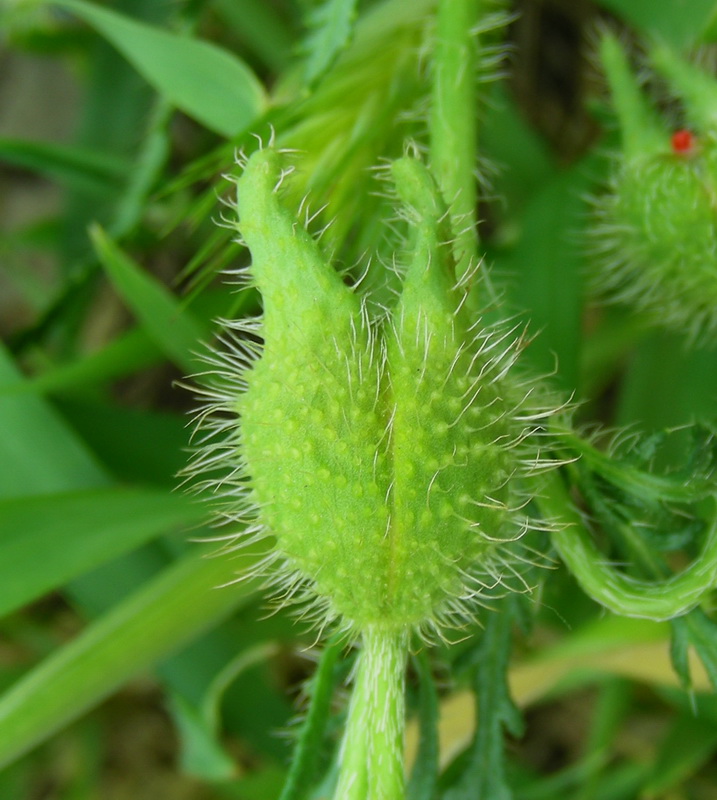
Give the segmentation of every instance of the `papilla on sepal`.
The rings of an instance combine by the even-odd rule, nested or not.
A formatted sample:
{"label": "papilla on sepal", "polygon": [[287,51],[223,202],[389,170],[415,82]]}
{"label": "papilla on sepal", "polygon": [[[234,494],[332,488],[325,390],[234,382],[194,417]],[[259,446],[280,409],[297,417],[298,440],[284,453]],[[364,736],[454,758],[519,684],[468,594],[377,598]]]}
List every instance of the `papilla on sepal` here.
{"label": "papilla on sepal", "polygon": [[521,584],[517,565],[527,554],[519,540],[526,530],[548,524],[528,517],[528,480],[548,464],[539,455],[544,419],[554,411],[553,404],[540,404],[533,387],[515,379],[514,366],[523,345],[522,329],[486,326],[470,318],[464,304],[471,276],[456,279],[447,211],[428,169],[408,156],[391,164],[399,214],[407,224],[406,251],[400,255],[403,288],[392,309],[378,308],[345,282],[282,200],[280,186],[286,174],[283,154],[266,148],[251,155],[238,182],[238,231],[253,255],[248,275],[263,297],[263,318],[250,322],[231,322],[225,349],[214,357],[215,375],[200,422],[207,435],[193,467],[213,496],[221,498],[226,519],[244,524],[243,532],[227,537],[229,550],[261,537],[272,544],[263,569],[284,600],[299,600],[304,613],[320,624],[337,620],[347,631],[416,629],[424,633],[464,621],[491,591]]}
{"label": "papilla on sepal", "polygon": [[590,234],[597,257],[596,288],[609,298],[625,303],[650,316],[656,323],[687,334],[691,340],[713,341],[717,336],[717,153],[717,81],[664,46],[655,46],[648,51],[649,60],[682,105],[685,119],[673,125],[662,119],[641,88],[616,37],[604,35],[600,50],[620,128],[621,146],[608,190],[595,201],[595,223]]}

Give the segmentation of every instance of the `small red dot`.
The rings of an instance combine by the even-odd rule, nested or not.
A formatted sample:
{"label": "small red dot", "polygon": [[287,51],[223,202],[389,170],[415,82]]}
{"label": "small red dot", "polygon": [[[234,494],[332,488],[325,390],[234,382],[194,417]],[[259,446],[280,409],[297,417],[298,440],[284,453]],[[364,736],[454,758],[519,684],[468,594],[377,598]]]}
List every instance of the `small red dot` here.
{"label": "small red dot", "polygon": [[695,138],[692,132],[686,129],[681,129],[673,132],[671,139],[671,144],[673,152],[677,154],[688,154],[693,151],[695,144]]}

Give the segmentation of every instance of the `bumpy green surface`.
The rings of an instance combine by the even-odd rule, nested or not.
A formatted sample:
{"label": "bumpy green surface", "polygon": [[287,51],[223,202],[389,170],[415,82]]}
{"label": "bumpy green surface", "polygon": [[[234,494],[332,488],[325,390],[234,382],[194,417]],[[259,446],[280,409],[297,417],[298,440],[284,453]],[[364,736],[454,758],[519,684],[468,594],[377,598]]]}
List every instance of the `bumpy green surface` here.
{"label": "bumpy green surface", "polygon": [[276,190],[281,158],[269,149],[253,154],[239,183],[240,230],[252,253],[252,273],[264,301],[264,353],[247,375],[248,391],[237,399],[236,409],[241,417],[242,450],[261,517],[288,561],[328,603],[331,611],[358,627],[419,625],[441,613],[450,599],[467,595],[466,573],[478,573],[494,545],[486,539],[504,534],[509,475],[516,469],[507,405],[491,375],[499,368],[488,361],[503,345],[499,344],[486,354],[476,354],[485,337],[466,347],[474,336],[458,309],[463,289],[455,286],[448,234],[440,220],[446,215],[426,169],[408,158],[394,163],[393,176],[412,229],[411,253],[401,296],[389,319],[370,325],[360,299],[325,260],[317,244],[281,204]]}
{"label": "bumpy green surface", "polygon": [[670,153],[628,165],[615,183],[616,191],[610,211],[616,224],[624,224],[622,247],[624,256],[630,257],[624,264],[625,277],[635,281],[632,291],[626,292],[642,307],[663,317],[669,313],[685,329],[693,328],[696,321],[711,327],[717,304],[717,174],[713,143],[701,144],[702,152],[693,158],[685,158]]}
{"label": "bumpy green surface", "polygon": [[675,152],[671,144],[671,129],[659,117],[643,93],[617,40],[607,35],[602,46],[602,54],[621,128],[622,154],[608,194],[599,203],[600,221],[595,231],[596,244],[603,255],[600,282],[612,295],[649,313],[662,323],[700,338],[717,338],[717,137],[717,81],[664,48],[654,48],[650,58],[684,104],[686,123],[695,144],[685,152]]}

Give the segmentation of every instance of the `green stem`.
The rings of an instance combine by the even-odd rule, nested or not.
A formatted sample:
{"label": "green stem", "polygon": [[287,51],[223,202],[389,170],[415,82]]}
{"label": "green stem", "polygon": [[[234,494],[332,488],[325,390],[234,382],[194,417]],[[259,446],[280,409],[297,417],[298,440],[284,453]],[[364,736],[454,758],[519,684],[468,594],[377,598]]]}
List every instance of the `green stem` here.
{"label": "green stem", "polygon": [[660,621],[667,620],[687,613],[700,603],[705,594],[711,591],[717,581],[717,515],[711,522],[700,553],[684,571],[665,580],[653,582],[636,579],[612,568],[605,561],[605,557],[593,543],[558,474],[552,473],[548,477],[538,502],[545,515],[567,523],[566,527],[552,535],[552,540],[561,558],[586,593],[596,601],[617,614]]}
{"label": "green stem", "polygon": [[350,703],[347,726],[340,758],[340,775],[334,798],[338,800],[403,800],[405,793],[403,742],[405,718],[404,685],[407,651],[407,633],[388,631],[372,627],[363,632],[362,640],[363,648],[359,656],[355,685]]}
{"label": "green stem", "polygon": [[451,212],[453,228],[457,232],[454,251],[456,256],[458,276],[463,275],[477,259],[478,243],[476,228],[477,218],[477,188],[475,179],[477,138],[476,95],[476,45],[472,31],[478,19],[478,0],[440,0],[437,13],[435,43],[433,61],[433,82],[429,123],[431,167]]}

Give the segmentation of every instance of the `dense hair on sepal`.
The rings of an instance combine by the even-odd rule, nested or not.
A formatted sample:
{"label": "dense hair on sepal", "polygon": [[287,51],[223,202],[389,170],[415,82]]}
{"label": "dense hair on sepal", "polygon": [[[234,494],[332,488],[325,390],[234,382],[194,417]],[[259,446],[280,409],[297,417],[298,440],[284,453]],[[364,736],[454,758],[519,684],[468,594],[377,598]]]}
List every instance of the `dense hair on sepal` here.
{"label": "dense hair on sepal", "polygon": [[266,555],[250,574],[263,576],[277,606],[289,608],[320,630],[330,625],[354,634],[373,626],[393,630],[411,628],[433,640],[446,628],[467,625],[480,607],[505,591],[529,591],[523,568],[543,561],[526,540],[526,533],[551,529],[552,523],[534,518],[530,503],[540,472],[553,467],[546,424],[557,408],[534,382],[517,378],[516,366],[528,337],[522,324],[491,325],[467,312],[465,281],[456,277],[448,212],[429,172],[415,159],[405,158],[391,166],[401,203],[397,212],[410,234],[398,261],[402,288],[391,308],[378,308],[343,281],[304,226],[284,205],[277,187],[287,176],[280,157],[271,149],[252,154],[238,183],[239,227],[253,255],[249,272],[265,300],[263,317],[245,322],[227,322],[201,381],[194,459],[188,469],[195,489],[210,500],[227,533],[217,535],[221,553],[240,553],[243,547],[265,541]]}

